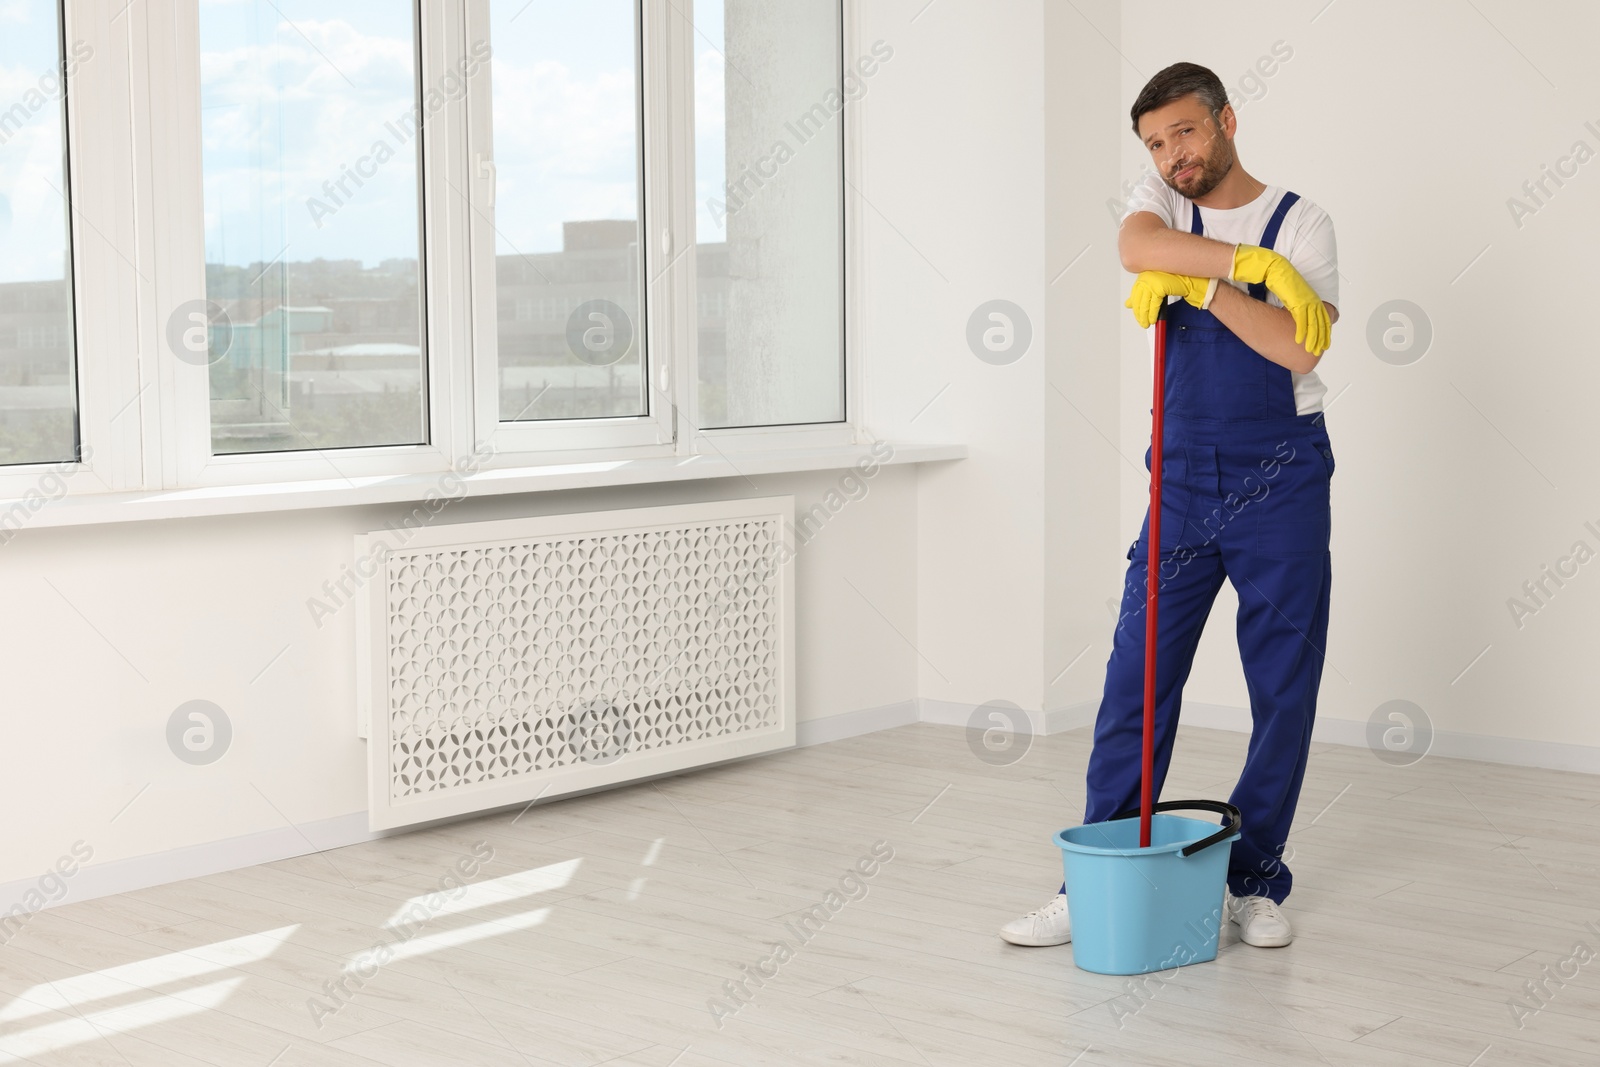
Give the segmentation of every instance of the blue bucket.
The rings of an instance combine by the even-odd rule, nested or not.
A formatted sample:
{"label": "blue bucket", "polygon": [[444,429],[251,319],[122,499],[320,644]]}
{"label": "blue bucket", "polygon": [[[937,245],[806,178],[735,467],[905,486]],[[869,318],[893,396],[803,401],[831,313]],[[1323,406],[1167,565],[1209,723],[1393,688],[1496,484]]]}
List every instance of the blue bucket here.
{"label": "blue bucket", "polygon": [[[1053,840],[1062,849],[1075,965],[1090,972],[1119,975],[1142,974],[1215,959],[1222,922],[1230,848],[1220,846],[1239,838],[1242,819],[1236,806],[1212,801],[1170,801],[1154,805],[1150,848],[1139,848],[1139,810],[1122,813],[1109,821],[1078,826],[1058,832]],[[1159,813],[1191,809],[1213,811],[1227,818],[1220,831],[1214,822]]]}

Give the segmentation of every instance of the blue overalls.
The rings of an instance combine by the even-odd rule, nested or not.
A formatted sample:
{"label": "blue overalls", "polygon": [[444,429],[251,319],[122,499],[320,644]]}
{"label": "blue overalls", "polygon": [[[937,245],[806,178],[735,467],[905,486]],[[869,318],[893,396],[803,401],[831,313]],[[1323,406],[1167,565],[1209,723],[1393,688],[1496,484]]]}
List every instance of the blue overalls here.
{"label": "blue overalls", "polygon": [[[1325,649],[1330,593],[1330,483],[1335,463],[1321,413],[1297,415],[1291,372],[1253,351],[1209,312],[1180,301],[1168,304],[1165,447],[1160,554],[1154,796],[1159,798],[1171,757],[1182,693],[1205,622],[1225,576],[1238,595],[1237,638],[1254,719],[1245,765],[1230,801],[1243,813],[1242,837],[1232,845],[1228,883],[1235,896],[1261,895],[1280,903],[1289,893],[1292,876],[1281,860],[1306,767]],[[1103,821],[1139,805],[1142,734],[1148,514],[1133,546],[1088,767],[1086,823]],[[1286,192],[1263,232],[1260,245],[1271,249],[1296,194]],[[1199,208],[1193,207],[1192,233],[1203,234]],[[1266,286],[1256,284],[1248,295],[1265,301]]]}

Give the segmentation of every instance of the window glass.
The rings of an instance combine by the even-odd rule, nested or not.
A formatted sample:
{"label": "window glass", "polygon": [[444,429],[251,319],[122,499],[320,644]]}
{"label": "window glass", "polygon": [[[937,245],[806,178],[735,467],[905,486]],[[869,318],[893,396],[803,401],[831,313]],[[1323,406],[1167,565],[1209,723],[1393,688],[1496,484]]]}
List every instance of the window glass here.
{"label": "window glass", "polygon": [[536,0],[490,0],[492,107],[495,178],[494,220],[500,419],[510,421],[641,416],[648,413],[644,353],[640,189],[641,144],[636,11],[632,0],[588,0],[581,4]]}
{"label": "window glass", "polygon": [[[200,0],[201,87],[207,300],[180,310],[173,337],[182,357],[210,366],[212,447],[216,453],[269,452],[426,442],[424,321],[418,159],[425,105],[418,89],[416,32],[411,5],[347,0]],[[426,108],[434,110],[463,87],[445,79],[428,93]]]}
{"label": "window glass", "polygon": [[[694,9],[698,320],[701,425],[710,428],[841,421],[844,417],[844,370],[842,340],[842,121],[846,97],[840,92],[838,3],[834,0],[695,0]],[[864,91],[865,81],[853,79],[854,92]]]}
{"label": "window glass", "polygon": [[0,250],[0,408],[0,464],[75,461],[78,457],[74,319],[65,128],[65,74],[92,57],[92,48],[80,41],[63,50],[59,7],[43,0],[13,0],[0,9]]}

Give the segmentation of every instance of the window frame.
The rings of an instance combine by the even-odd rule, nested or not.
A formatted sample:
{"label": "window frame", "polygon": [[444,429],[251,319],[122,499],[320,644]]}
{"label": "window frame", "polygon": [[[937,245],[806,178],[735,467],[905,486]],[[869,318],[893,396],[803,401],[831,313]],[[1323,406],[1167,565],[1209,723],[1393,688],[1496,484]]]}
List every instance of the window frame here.
{"label": "window frame", "polygon": [[[167,77],[150,79],[152,107],[171,121],[150,127],[153,142],[167,135],[150,160],[155,217],[170,221],[151,234],[168,267],[155,293],[155,319],[145,339],[155,346],[167,415],[162,428],[163,488],[182,488],[407,474],[447,469],[460,455],[459,388],[448,353],[456,350],[458,326],[449,313],[458,307],[460,232],[449,210],[451,126],[460,122],[461,99],[451,100],[436,114],[424,116],[418,139],[422,333],[424,354],[424,443],[216,455],[212,452],[209,368],[184,361],[165,346],[165,324],[186,302],[206,299],[204,214],[203,181],[200,106],[199,4],[191,1],[180,5],[142,4],[150,34],[147,62]],[[414,44],[418,58],[417,99],[448,69],[460,40],[457,20],[449,18],[450,5],[412,1]]]}
{"label": "window frame", "polygon": [[[54,120],[61,123],[64,162],[61,193],[66,199],[69,317],[73,356],[72,380],[77,428],[76,455],[57,460],[0,466],[0,496],[15,500],[36,493],[58,496],[44,482],[54,476],[65,483],[64,495],[113,492],[137,487],[142,482],[138,363],[124,356],[136,320],[137,277],[149,272],[132,237],[131,195],[121,177],[129,173],[129,140],[116,105],[126,78],[126,50],[106,9],[82,0],[56,0],[58,56],[55,70],[62,79],[62,97],[51,104]],[[68,57],[80,43],[92,50],[88,58],[69,67]],[[95,293],[94,314],[82,314],[85,292]]]}
{"label": "window frame", "polygon": [[[126,6],[59,0],[64,47],[85,40],[95,53],[66,79],[65,118],[80,461],[0,467],[0,498],[19,499],[49,472],[64,474],[69,496],[170,490],[285,486],[441,473],[468,462],[479,468],[534,468],[666,457],[720,456],[862,444],[872,439],[860,423],[865,395],[854,279],[859,274],[859,129],[852,101],[840,113],[842,421],[701,430],[698,397],[694,153],[692,0],[637,0],[642,184],[648,414],[631,419],[561,420],[543,424],[500,424],[496,403],[484,421],[485,392],[498,382],[477,341],[493,323],[493,279],[484,323],[482,253],[493,259],[492,233],[476,213],[488,191],[473,162],[491,108],[475,83],[426,119],[419,137],[427,443],[213,455],[208,369],[183,361],[166,347],[166,323],[180,305],[206,296],[200,105],[199,4],[193,0],[155,0]],[[465,58],[477,24],[487,29],[487,0],[413,0],[420,94]],[[858,35],[855,4],[836,0],[839,82]]]}
{"label": "window frame", "polygon": [[[661,244],[675,233],[669,181],[674,135],[670,110],[663,106],[672,64],[665,43],[669,0],[629,0],[634,14],[634,51],[636,78],[636,125],[640,148],[637,159],[642,317],[639,332],[647,412],[636,416],[509,422],[500,421],[496,247],[493,202],[497,176],[493,146],[492,57],[475,71],[469,88],[466,155],[476,173],[470,184],[473,337],[470,351],[474,375],[474,423],[478,439],[491,447],[499,462],[536,465],[544,456],[625,449],[638,456],[674,454],[673,380],[680,363],[671,333],[674,281],[666,276],[673,266]],[[489,0],[463,0],[467,40],[493,43],[490,28]]]}
{"label": "window frame", "polygon": [[[701,427],[697,364],[692,367],[682,407],[687,419],[683,454],[734,454],[778,448],[818,448],[867,442],[871,437],[861,430],[859,414],[862,380],[852,341],[856,338],[852,279],[859,276],[855,243],[857,198],[848,195],[859,186],[858,122],[851,115],[849,99],[838,115],[841,171],[838,177],[840,201],[840,338],[842,417],[839,421],[716,428]],[[678,100],[679,146],[690,162],[679,185],[687,233],[693,235],[696,209],[694,190],[694,30],[688,26],[677,56],[683,82]],[[842,95],[844,70],[860,33],[856,3],[834,0],[836,35],[834,83]],[[691,344],[698,327],[697,288],[697,241],[686,256],[689,292],[682,312]],[[681,0],[681,7],[693,17],[694,0]]]}

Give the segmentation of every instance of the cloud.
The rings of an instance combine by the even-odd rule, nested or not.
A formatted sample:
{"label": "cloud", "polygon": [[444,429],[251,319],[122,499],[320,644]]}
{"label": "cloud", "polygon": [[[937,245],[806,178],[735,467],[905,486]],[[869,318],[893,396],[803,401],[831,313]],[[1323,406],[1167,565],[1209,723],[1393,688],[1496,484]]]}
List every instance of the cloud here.
{"label": "cloud", "polygon": [[637,88],[633,68],[604,70],[580,79],[564,63],[548,60],[524,64],[497,54],[492,65],[495,156],[500,185],[496,196],[496,227],[522,252],[559,250],[562,221],[594,218],[637,219]]}

